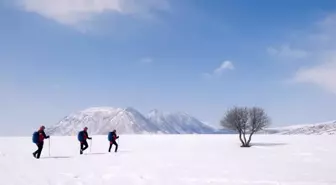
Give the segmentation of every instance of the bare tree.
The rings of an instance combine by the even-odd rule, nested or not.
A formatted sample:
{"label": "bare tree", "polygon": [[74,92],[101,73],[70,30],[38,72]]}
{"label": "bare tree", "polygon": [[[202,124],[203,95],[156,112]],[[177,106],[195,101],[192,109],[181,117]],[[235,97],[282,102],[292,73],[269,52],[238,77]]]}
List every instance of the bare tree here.
{"label": "bare tree", "polygon": [[[226,112],[224,117],[221,121],[221,126],[222,126],[227,129],[231,130],[236,131],[239,133],[239,138],[242,144],[242,147],[250,147],[250,144],[253,134],[264,129],[265,128],[271,124],[270,119],[262,108],[256,107],[249,108],[245,107],[233,107]],[[246,138],[246,134],[249,134],[248,141]]]}
{"label": "bare tree", "polygon": [[228,110],[225,115],[223,119],[222,121],[221,119],[221,125],[225,128],[230,130],[237,131],[239,134],[239,138],[242,144],[243,147],[246,143],[244,139],[243,141],[244,130],[246,130],[246,124],[248,120],[248,111],[247,107],[240,108],[238,107],[233,107],[233,108]]}

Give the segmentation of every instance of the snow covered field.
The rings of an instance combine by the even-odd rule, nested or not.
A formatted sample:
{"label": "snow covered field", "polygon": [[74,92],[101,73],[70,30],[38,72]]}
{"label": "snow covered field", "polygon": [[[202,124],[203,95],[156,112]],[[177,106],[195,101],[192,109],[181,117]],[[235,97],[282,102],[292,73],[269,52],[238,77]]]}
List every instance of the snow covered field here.
{"label": "snow covered field", "polygon": [[253,142],[255,146],[251,148],[240,148],[238,139],[236,135],[131,135],[120,137],[120,152],[107,154],[108,144],[106,136],[93,136],[92,153],[80,156],[76,137],[51,137],[51,156],[49,157],[47,140],[40,160],[33,158],[32,153],[37,148],[31,141],[31,137],[23,138],[0,138],[0,180],[2,185],[127,185],[198,185],[202,184],[221,185],[255,185],[327,185],[336,184],[336,148],[334,136],[292,136],[270,135],[258,135],[254,137]]}

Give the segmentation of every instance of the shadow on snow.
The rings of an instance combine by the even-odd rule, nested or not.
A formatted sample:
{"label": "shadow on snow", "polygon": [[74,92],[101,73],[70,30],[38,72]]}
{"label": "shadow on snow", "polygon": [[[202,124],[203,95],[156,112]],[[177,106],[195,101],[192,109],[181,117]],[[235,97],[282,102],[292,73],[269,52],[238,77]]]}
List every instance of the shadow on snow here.
{"label": "shadow on snow", "polygon": [[84,155],[98,155],[109,154],[107,153],[97,153],[91,152],[93,153],[87,153]]}
{"label": "shadow on snow", "polygon": [[288,144],[286,143],[251,143],[251,146],[270,146],[268,147],[277,146],[283,146]]}
{"label": "shadow on snow", "polygon": [[[104,152],[106,153],[102,152],[97,152],[87,153],[84,155],[100,155],[109,154],[113,154],[116,152],[112,151],[110,152]],[[122,151],[118,151],[117,153],[127,153],[132,151],[120,150]]]}
{"label": "shadow on snow", "polygon": [[40,157],[43,159],[48,159],[52,158],[56,159],[60,159],[73,158],[72,156],[48,156],[46,157]]}
{"label": "shadow on snow", "polygon": [[[63,159],[72,158],[75,156],[48,156],[44,157],[41,157],[41,159]],[[106,153],[102,152],[93,152],[91,153],[85,153],[82,155],[98,155],[111,154],[108,152],[104,152]],[[125,153],[130,152],[132,151],[119,151],[116,153]],[[115,153],[114,151],[110,153]]]}

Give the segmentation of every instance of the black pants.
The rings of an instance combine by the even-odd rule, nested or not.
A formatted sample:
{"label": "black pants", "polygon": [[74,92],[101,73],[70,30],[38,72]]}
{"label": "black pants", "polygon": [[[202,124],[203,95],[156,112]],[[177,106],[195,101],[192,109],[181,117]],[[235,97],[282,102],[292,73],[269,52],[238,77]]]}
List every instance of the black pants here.
{"label": "black pants", "polygon": [[81,151],[80,149],[80,154],[83,154],[83,151],[87,149],[88,148],[88,144],[87,141],[83,141],[83,143],[82,141],[80,147]]}
{"label": "black pants", "polygon": [[117,145],[116,141],[111,141],[110,144],[109,148],[109,152],[111,152],[111,149],[113,144],[116,145],[115,152],[117,152],[118,148],[118,143]]}
{"label": "black pants", "polygon": [[38,149],[33,153],[34,157],[39,158],[40,158],[41,153],[43,149],[43,143],[38,143],[37,145]]}

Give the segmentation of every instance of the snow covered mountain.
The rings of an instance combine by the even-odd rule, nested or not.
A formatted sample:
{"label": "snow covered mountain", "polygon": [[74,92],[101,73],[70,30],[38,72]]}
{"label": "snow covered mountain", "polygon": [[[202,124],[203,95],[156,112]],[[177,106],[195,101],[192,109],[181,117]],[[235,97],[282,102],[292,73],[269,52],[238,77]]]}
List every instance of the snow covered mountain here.
{"label": "snow covered mountain", "polygon": [[265,133],[272,134],[291,135],[301,135],[299,134],[306,135],[332,135],[336,134],[336,120],[332,121],[320,123],[312,124],[299,125],[283,127],[273,128],[266,129]]}
{"label": "snow covered mountain", "polygon": [[194,134],[213,133],[217,130],[184,113],[167,113],[163,114],[158,111],[151,111],[146,117],[136,110],[132,108],[126,108],[126,109],[110,107],[95,107],[71,114],[62,119],[61,121],[51,127],[47,128],[47,132],[53,135],[75,135],[86,126],[90,129],[88,129],[89,134],[106,134],[114,129],[115,129],[122,134],[146,134]]}
{"label": "snow covered mountain", "polygon": [[147,119],[151,122],[155,124],[159,128],[160,128],[163,133],[176,134],[207,134],[214,133],[215,129],[211,127],[191,116],[186,113],[180,112],[173,113],[161,112],[157,110],[153,110],[147,115]]}
{"label": "snow covered mountain", "polygon": [[76,135],[78,131],[82,130],[86,126],[89,128],[88,131],[91,134],[106,134],[114,129],[117,129],[119,133],[135,134],[148,133],[159,133],[159,128],[155,125],[147,120],[143,115],[136,110],[132,108],[120,109],[122,108],[104,107],[94,107],[81,111],[71,114],[62,119],[60,122],[47,129],[47,132],[56,135]]}

